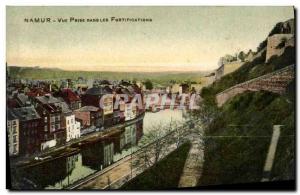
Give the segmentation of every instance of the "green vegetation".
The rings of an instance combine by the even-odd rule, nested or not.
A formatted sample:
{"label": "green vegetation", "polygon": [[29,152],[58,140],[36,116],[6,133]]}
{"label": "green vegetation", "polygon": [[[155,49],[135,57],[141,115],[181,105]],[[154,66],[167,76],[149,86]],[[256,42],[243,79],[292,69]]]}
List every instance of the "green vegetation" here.
{"label": "green vegetation", "polygon": [[[211,85],[202,89],[201,94],[204,101],[201,107],[206,113],[193,112],[193,115],[201,119],[211,118],[205,127],[205,135],[210,137],[205,138],[205,156],[202,176],[198,184],[201,185],[209,185],[257,182],[261,181],[263,174],[263,170],[273,131],[273,125],[282,125],[281,131],[273,166],[270,176],[270,180],[286,180],[295,179],[294,173],[295,163],[295,80],[289,84],[286,94],[280,95],[265,91],[253,92],[249,91],[238,95],[227,102],[220,108],[216,107],[215,95],[235,85],[277,70],[295,63],[295,47],[286,47],[282,56],[274,56],[266,63],[266,51],[262,52],[262,55],[249,62],[245,62],[239,69],[223,77],[219,80]],[[272,35],[282,31],[283,23],[278,23],[270,33]],[[266,39],[258,46],[258,51],[262,51],[267,45]]]}
{"label": "green vegetation", "polygon": [[151,80],[147,79],[144,84],[146,89],[151,90],[153,89],[153,82],[152,84]]}
{"label": "green vegetation", "polygon": [[[290,179],[293,168],[291,165],[294,160],[294,139],[295,130],[294,121],[295,114],[294,107],[294,102],[289,101],[286,96],[281,96],[267,92],[247,92],[235,97],[224,105],[218,115],[205,132],[206,135],[213,136],[231,136],[229,137],[206,138],[205,143],[205,162],[202,176],[199,185],[239,183],[258,181],[262,180],[263,168],[271,138],[273,130],[273,125],[279,124],[284,125],[281,129],[281,136],[279,142],[271,177],[274,179]],[[239,136],[250,136],[248,137],[237,137]]]}
{"label": "green vegetation", "polygon": [[265,63],[266,52],[263,52],[261,56],[257,57],[252,61],[244,63],[240,68],[233,72],[223,77],[217,81],[212,84],[212,86],[206,87],[203,88],[201,94],[204,99],[209,100],[213,103],[216,94],[222,91],[235,85],[246,81],[263,75],[285,67],[295,63],[295,51],[294,47],[287,47],[284,52],[281,56],[272,56],[268,63]]}
{"label": "green vegetation", "polygon": [[190,143],[185,143],[179,147],[176,151],[174,151],[158,163],[141,174],[121,187],[122,190],[151,190],[155,189],[156,190],[177,188],[179,181],[190,147]]}
{"label": "green vegetation", "polygon": [[246,54],[242,51],[238,54],[238,58],[242,61],[244,61],[246,57]]}
{"label": "green vegetation", "polygon": [[68,79],[66,78],[74,79],[78,79],[78,77],[81,77],[89,79],[98,79],[119,80],[144,81],[148,78],[155,85],[153,86],[159,85],[163,85],[163,86],[167,85],[171,83],[181,83],[188,80],[199,83],[201,82],[203,76],[207,74],[207,72],[172,72],[110,72],[88,71],[68,71],[57,69],[42,68],[28,67],[24,67],[8,66],[7,69],[9,77],[20,79],[48,79],[52,80],[61,79]]}

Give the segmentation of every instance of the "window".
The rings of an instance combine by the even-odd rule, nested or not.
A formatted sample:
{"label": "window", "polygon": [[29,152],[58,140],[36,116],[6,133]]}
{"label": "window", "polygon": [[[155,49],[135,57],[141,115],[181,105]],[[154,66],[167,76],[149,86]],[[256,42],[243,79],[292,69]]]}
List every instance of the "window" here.
{"label": "window", "polygon": [[16,125],[16,121],[14,119],[13,124],[14,125]]}
{"label": "window", "polygon": [[47,123],[47,117],[44,117],[44,122]]}
{"label": "window", "polygon": [[17,144],[16,144],[14,145],[13,146],[13,153],[17,153]]}
{"label": "window", "polygon": [[44,126],[44,131],[48,131],[47,125]]}
{"label": "window", "polygon": [[13,143],[17,143],[17,136],[15,134],[13,137]]}
{"label": "window", "polygon": [[13,128],[13,134],[16,134],[17,133],[16,128],[16,126],[11,127]]}

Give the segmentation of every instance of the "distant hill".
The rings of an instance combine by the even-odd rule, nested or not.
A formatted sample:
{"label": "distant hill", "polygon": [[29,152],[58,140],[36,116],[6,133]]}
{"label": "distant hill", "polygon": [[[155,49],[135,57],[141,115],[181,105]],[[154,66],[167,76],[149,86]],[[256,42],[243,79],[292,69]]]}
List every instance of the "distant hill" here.
{"label": "distant hill", "polygon": [[177,82],[189,81],[193,81],[198,83],[201,82],[203,77],[209,73],[203,71],[191,72],[180,72],[176,71],[164,72],[111,72],[89,71],[68,71],[56,68],[49,68],[29,67],[7,66],[7,71],[8,75],[12,78],[23,79],[64,79],[68,78],[72,79],[76,79],[79,77],[83,77],[89,79],[93,79],[97,78],[98,79],[119,80],[123,79],[128,80],[142,80],[149,79],[153,81],[163,85],[169,83],[170,81]]}

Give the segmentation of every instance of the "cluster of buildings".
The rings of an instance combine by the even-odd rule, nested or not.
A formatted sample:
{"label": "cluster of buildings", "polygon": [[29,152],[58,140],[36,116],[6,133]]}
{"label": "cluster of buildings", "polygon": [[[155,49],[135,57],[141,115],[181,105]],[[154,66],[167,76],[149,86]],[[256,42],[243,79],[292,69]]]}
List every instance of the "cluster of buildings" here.
{"label": "cluster of buildings", "polygon": [[236,54],[236,56],[227,55],[223,57],[220,58],[219,63],[219,67],[215,70],[214,75],[215,73],[215,80],[218,80],[225,75],[229,74],[229,73],[233,72],[242,66],[244,62],[248,62],[252,60],[254,58],[255,54],[252,50],[250,50],[246,53],[242,52],[239,53],[244,55],[243,56],[243,57],[238,58],[238,54]]}
{"label": "cluster of buildings", "polygon": [[[67,157],[56,159],[55,163],[43,163],[38,166],[32,166],[25,168],[26,180],[19,181],[28,188],[28,186],[37,185],[32,188],[48,188],[54,186],[62,189],[64,186],[68,186],[75,181],[80,179],[90,173],[89,171],[83,172],[80,174],[74,170],[82,169],[84,167],[89,168],[89,170],[101,170],[121,159],[128,154],[129,150],[131,153],[131,147],[135,146],[141,138],[143,134],[143,120],[136,121],[138,122],[122,128],[124,131],[116,131],[106,137],[101,139],[97,142],[85,143],[81,152]],[[28,172],[34,172],[34,174],[26,174]],[[44,177],[46,173],[47,177]]]}
{"label": "cluster of buildings", "polygon": [[[71,86],[71,79],[66,80],[59,88],[49,81],[24,81],[8,79],[7,88],[7,125],[9,152],[10,156],[23,155],[31,155],[45,150],[52,147],[62,145],[72,140],[77,139],[86,134],[100,130],[135,118],[145,112],[144,109],[137,106],[131,103],[132,97],[136,94],[143,96],[141,88],[135,84],[126,81],[112,82],[105,80],[95,82],[92,87],[87,86],[83,81]],[[117,108],[114,104],[117,94],[124,94],[125,92],[130,97],[128,101],[121,101]],[[99,106],[100,99],[104,96],[104,107]]]}

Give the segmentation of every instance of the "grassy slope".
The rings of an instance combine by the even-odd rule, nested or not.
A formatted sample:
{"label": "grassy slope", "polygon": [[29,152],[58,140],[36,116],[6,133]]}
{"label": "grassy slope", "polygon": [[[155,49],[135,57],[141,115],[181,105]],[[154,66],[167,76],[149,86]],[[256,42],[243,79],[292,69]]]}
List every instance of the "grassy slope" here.
{"label": "grassy slope", "polygon": [[295,63],[295,49],[292,47],[287,47],[284,52],[281,56],[273,56],[268,63],[265,63],[265,59],[266,51],[259,57],[250,62],[245,62],[240,68],[233,72],[223,77],[217,81],[212,84],[214,85],[207,87],[203,88],[202,93],[201,92],[202,97],[208,100],[214,101],[215,94],[216,94],[226,89],[235,85],[246,81],[263,75],[274,71]]}
{"label": "grassy slope", "polygon": [[[224,105],[220,109],[216,108],[215,99],[216,94],[228,88],[237,84],[260,76],[282,68],[295,63],[295,48],[287,47],[282,56],[273,56],[268,63],[265,63],[265,52],[259,57],[250,62],[246,62],[236,71],[223,77],[212,85],[203,89],[201,94],[206,105],[213,107],[218,111],[217,116],[205,131],[205,135],[218,135],[231,136],[233,137],[213,138],[207,138],[205,141],[205,161],[203,169],[203,174],[198,185],[207,185],[237,183],[260,181],[263,175],[263,169],[271,138],[273,129],[273,125],[284,125],[281,129],[281,133],[271,175],[272,180],[294,179],[295,141],[295,104],[295,81],[291,82],[285,95],[281,96],[268,92],[247,92],[239,95],[233,98]],[[280,24],[277,24],[269,34],[276,34],[279,29]],[[259,46],[260,51],[265,47],[267,43],[265,39]],[[236,137],[241,135],[256,136],[256,137]],[[257,137],[258,136],[270,136],[268,137]]]}
{"label": "grassy slope", "polygon": [[190,148],[190,143],[186,143],[181,146],[175,151],[170,154],[164,159],[138,176],[131,181],[124,185],[121,189],[124,190],[153,190],[168,189],[177,188],[178,184],[185,162],[188,152]]}
{"label": "grassy slope", "polygon": [[276,154],[272,175],[273,179],[288,179],[291,175],[292,170],[290,165],[293,163],[294,155],[294,137],[283,137],[295,134],[294,117],[294,104],[288,102],[286,97],[280,96],[266,92],[247,92],[234,98],[221,109],[221,113],[214,121],[206,131],[206,135],[220,135],[239,136],[243,135],[252,136],[271,136],[266,138],[262,137],[242,138],[237,137],[225,138],[214,138],[206,139],[205,161],[203,174],[199,183],[200,185],[238,183],[260,181],[262,177],[263,168],[272,134],[273,125],[278,124],[284,125],[281,132],[281,137],[278,144],[278,150]]}
{"label": "grassy slope", "polygon": [[[288,88],[288,93],[282,96],[268,92],[247,92],[239,95],[230,100],[222,108],[217,109],[219,114],[205,131],[205,135],[221,135],[238,136],[242,135],[259,136],[272,136],[273,125],[283,125],[281,135],[278,146],[272,172],[272,179],[288,179],[293,178],[294,156],[295,137],[289,135],[295,135],[295,97],[295,81],[293,81]],[[206,139],[205,159],[204,170],[199,185],[235,183],[239,183],[255,181],[260,181],[262,177],[264,163],[271,138],[257,138],[236,138],[214,138]],[[251,62],[247,62],[235,72],[225,76],[211,86],[207,87],[202,90],[202,96],[206,105],[216,107],[215,100],[215,95],[220,92],[234,85],[265,74],[295,63],[294,48],[288,47],[282,56],[273,56],[268,64],[264,63],[265,53]]]}

